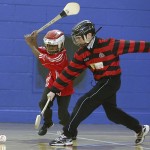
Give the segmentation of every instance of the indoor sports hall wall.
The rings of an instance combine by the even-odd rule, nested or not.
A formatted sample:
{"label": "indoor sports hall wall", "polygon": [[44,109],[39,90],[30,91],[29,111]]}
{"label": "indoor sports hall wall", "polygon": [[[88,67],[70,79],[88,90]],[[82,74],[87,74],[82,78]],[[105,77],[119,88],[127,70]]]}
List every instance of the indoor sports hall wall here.
{"label": "indoor sports hall wall", "polygon": [[[4,122],[33,123],[36,116],[39,112],[38,102],[40,99],[44,85],[44,79],[46,72],[34,57],[24,40],[24,35],[29,33],[39,28],[59,14],[66,4],[71,1],[67,0],[0,0],[0,122]],[[81,20],[88,19],[95,23],[96,28],[103,26],[102,30],[97,35],[103,38],[113,37],[119,39],[145,40],[150,42],[150,0],[82,0],[77,1],[81,7],[80,13],[75,16],[69,16],[57,22],[46,30],[39,34],[39,43],[42,44],[42,37],[48,30],[55,29],[59,29],[65,32],[66,36],[66,42],[65,44],[68,50],[68,57],[71,59],[76,49],[70,38],[71,28]],[[121,56],[121,64],[123,73],[122,76],[122,86],[118,93],[118,105],[123,109],[139,119],[143,123],[150,124],[150,54],[147,53],[143,54],[130,54]],[[78,97],[82,95],[90,89],[95,83],[91,74],[87,69],[79,78],[75,80],[75,93],[73,94],[69,109],[71,111]],[[82,123],[89,123],[110,124],[112,123],[106,117],[101,106],[87,119]],[[54,122],[58,123],[57,114],[57,106],[55,103],[53,108],[54,112]]]}

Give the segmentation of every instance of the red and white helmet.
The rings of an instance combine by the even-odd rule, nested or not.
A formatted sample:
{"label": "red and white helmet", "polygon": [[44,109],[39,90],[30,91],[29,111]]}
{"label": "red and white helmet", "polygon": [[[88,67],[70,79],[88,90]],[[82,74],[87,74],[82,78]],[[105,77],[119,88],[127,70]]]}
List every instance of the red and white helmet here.
{"label": "red and white helmet", "polygon": [[[46,49],[48,53],[53,54],[59,52],[63,49],[65,40],[65,37],[63,32],[59,30],[52,30],[48,32],[47,33],[44,37],[43,39]],[[53,48],[54,47],[56,48]]]}

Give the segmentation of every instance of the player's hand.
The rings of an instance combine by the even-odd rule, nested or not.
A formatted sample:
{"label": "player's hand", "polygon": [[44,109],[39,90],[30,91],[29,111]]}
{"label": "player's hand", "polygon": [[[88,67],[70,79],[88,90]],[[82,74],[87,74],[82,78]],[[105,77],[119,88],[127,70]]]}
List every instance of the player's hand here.
{"label": "player's hand", "polygon": [[51,100],[49,101],[53,101],[54,97],[55,97],[55,93],[54,93],[50,91],[47,95],[47,98]]}
{"label": "player's hand", "polygon": [[36,30],[34,31],[30,34],[28,34],[24,36],[26,43],[30,46],[36,46],[37,44],[37,35],[38,35]]}

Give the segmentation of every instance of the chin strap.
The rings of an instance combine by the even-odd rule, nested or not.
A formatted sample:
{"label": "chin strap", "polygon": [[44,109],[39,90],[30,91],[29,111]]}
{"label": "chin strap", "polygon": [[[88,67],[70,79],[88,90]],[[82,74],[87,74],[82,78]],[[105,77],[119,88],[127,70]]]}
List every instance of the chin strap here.
{"label": "chin strap", "polygon": [[87,39],[89,38],[84,35],[84,40],[87,44],[91,42],[95,36],[101,29],[103,27],[99,27],[98,29],[90,40]]}
{"label": "chin strap", "polygon": [[103,27],[99,27],[95,33],[94,35],[96,35],[102,28]]}
{"label": "chin strap", "polygon": [[[89,42],[87,42],[87,47],[88,47],[90,43],[94,38],[97,33],[103,28],[101,27],[99,27],[96,31],[95,33]],[[89,41],[87,39],[87,37],[85,41]]]}
{"label": "chin strap", "polygon": [[102,28],[103,27],[99,27],[96,31],[89,43],[92,41],[95,36]]}

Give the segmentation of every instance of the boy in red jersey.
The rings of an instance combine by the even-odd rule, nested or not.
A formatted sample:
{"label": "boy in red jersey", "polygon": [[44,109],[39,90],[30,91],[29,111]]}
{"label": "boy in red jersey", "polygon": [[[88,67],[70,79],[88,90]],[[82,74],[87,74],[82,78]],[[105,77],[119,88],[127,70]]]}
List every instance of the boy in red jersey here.
{"label": "boy in red jersey", "polygon": [[[67,57],[66,50],[64,47],[65,37],[63,32],[58,30],[51,30],[45,35],[43,40],[45,45],[44,47],[38,47],[37,40],[38,33],[35,31],[28,35],[25,35],[25,39],[27,44],[28,44],[31,49],[33,53],[39,60],[43,66],[49,70],[49,72],[46,78],[46,82],[44,91],[40,103],[39,101],[39,106],[41,110],[43,109],[47,101],[47,95],[50,91],[50,89],[53,84],[53,83],[57,78],[63,69],[68,65],[68,61]],[[70,102],[71,95],[73,92],[73,84],[72,82],[65,87],[61,92],[57,93],[55,97],[57,98],[58,110],[58,115],[60,122],[58,122],[64,126],[68,123],[70,119],[70,115],[68,111],[69,102]],[[47,129],[53,125],[52,116],[52,111],[51,107],[53,106],[53,101],[51,101],[48,106],[44,114],[44,123],[42,127],[40,129],[38,133],[41,137],[47,133]]]}
{"label": "boy in red jersey", "polygon": [[135,144],[141,144],[144,140],[145,137],[148,133],[150,129],[148,125],[141,125],[138,120],[131,116],[126,113],[117,107],[116,96],[118,90],[119,90],[121,83],[120,77],[121,73],[121,70],[119,62],[119,56],[123,54],[130,53],[139,53],[150,52],[150,42],[140,41],[135,41],[117,40],[113,38],[105,39],[97,38],[95,35],[96,33],[94,25],[91,21],[87,20],[83,20],[74,27],[72,31],[72,39],[74,43],[80,47],[78,51],[74,55],[74,57],[67,67],[63,71],[53,84],[51,88],[51,92],[48,94],[48,98],[53,99],[56,93],[60,92],[67,85],[84,70],[88,67],[91,71],[96,81],[96,85],[89,91],[79,98],[77,102],[71,115],[71,119],[69,123],[63,128],[63,133],[60,137],[52,141],[48,144],[53,145],[73,145],[72,138],[73,136],[77,135],[77,128],[81,122],[85,119],[97,108],[102,105],[104,109],[109,120],[113,121],[114,123],[123,125],[130,129],[134,131],[137,135],[135,142]]}

